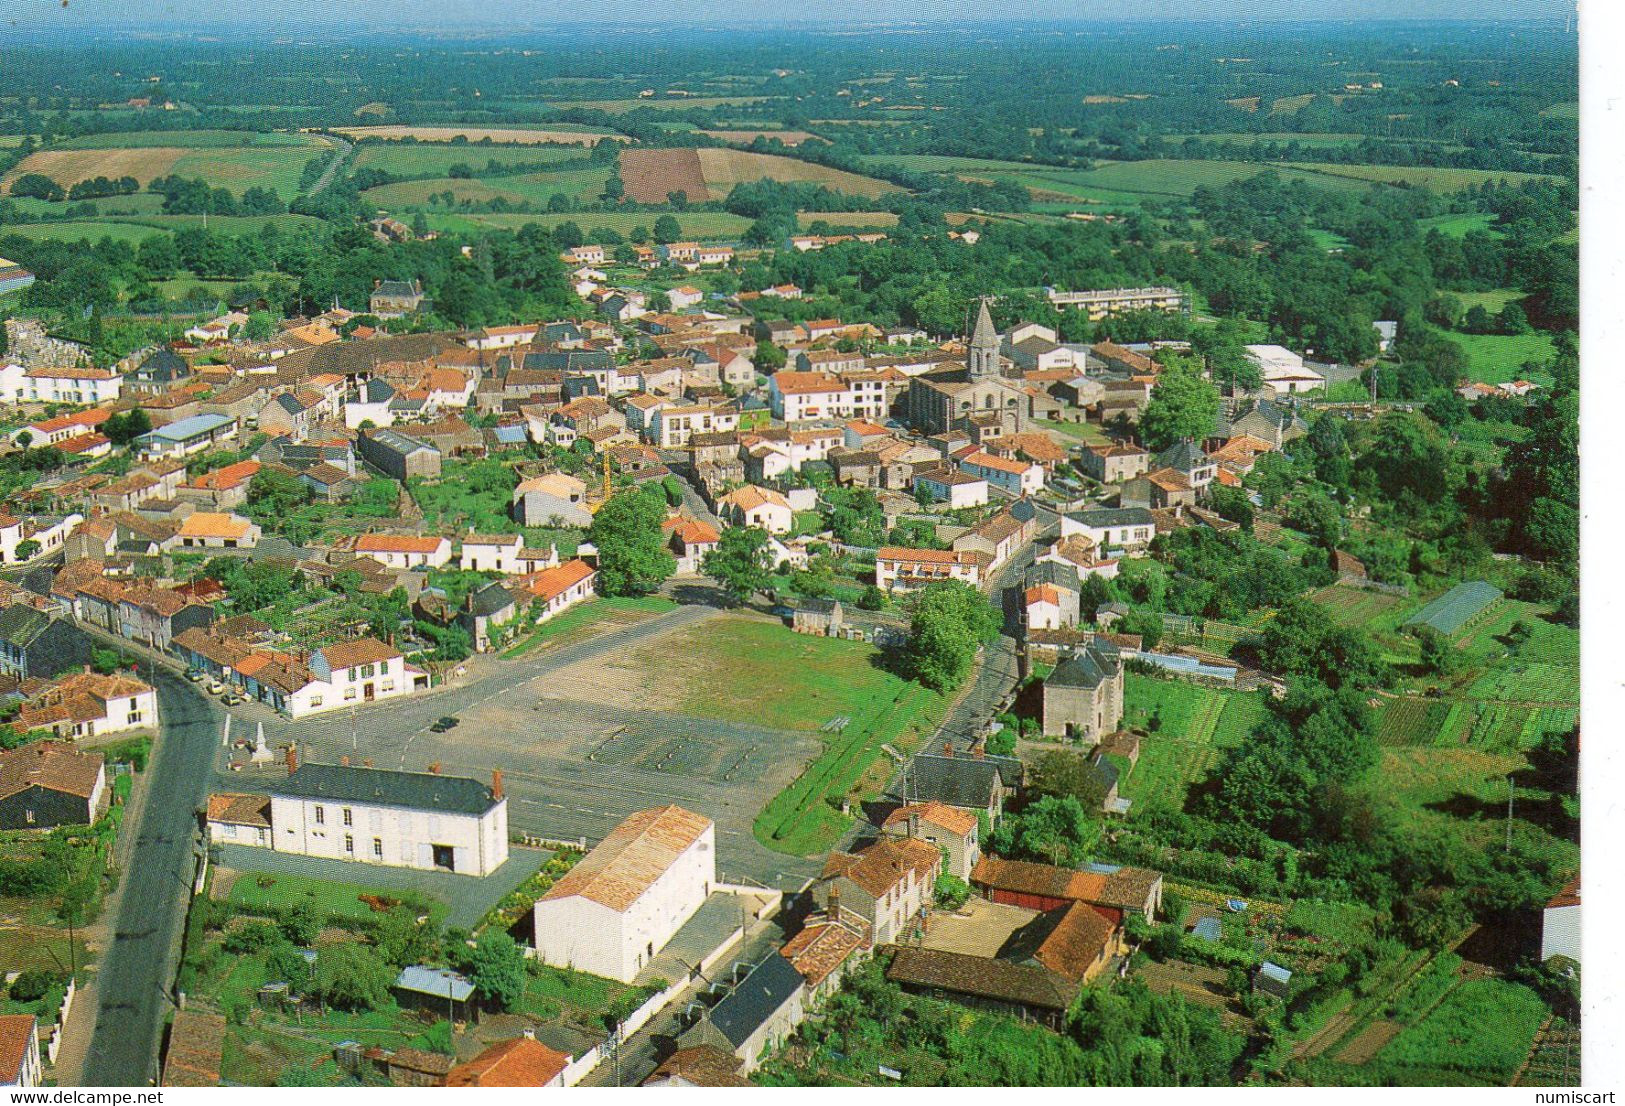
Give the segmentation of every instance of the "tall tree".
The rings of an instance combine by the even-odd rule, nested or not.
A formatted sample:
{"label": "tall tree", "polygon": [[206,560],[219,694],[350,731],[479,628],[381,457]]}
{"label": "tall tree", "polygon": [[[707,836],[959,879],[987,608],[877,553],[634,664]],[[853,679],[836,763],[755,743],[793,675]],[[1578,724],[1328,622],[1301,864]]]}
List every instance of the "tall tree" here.
{"label": "tall tree", "polygon": [[642,595],[653,591],[676,570],[675,558],[665,546],[661,527],[666,513],[664,496],[658,487],[645,487],[621,492],[611,497],[598,511],[589,530],[589,538],[598,550],[600,591],[607,596]]}
{"label": "tall tree", "polygon": [[1141,416],[1140,429],[1148,448],[1157,451],[1186,439],[1199,441],[1213,432],[1220,409],[1218,389],[1202,376],[1196,362],[1170,358],[1172,362],[1158,376],[1149,401]]}
{"label": "tall tree", "polygon": [[771,551],[769,547],[770,535],[759,527],[736,527],[724,529],[716,548],[703,557],[702,571],[717,581],[736,602],[743,602],[756,592],[766,587],[770,578]]}

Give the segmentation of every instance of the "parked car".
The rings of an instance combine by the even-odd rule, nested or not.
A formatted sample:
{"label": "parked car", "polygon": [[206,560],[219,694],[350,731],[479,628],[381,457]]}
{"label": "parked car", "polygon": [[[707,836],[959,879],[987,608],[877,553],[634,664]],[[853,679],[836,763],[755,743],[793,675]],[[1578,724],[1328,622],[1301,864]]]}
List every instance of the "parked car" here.
{"label": "parked car", "polygon": [[236,706],[246,702],[246,698],[241,691],[232,688],[223,698],[223,703],[228,706]]}
{"label": "parked car", "polygon": [[206,679],[207,673],[201,670],[194,669],[187,672],[186,678],[193,683],[199,683]]}
{"label": "parked car", "polygon": [[225,689],[225,685],[218,680],[210,680],[207,685],[207,690],[210,695],[220,695]]}
{"label": "parked car", "polygon": [[445,733],[460,724],[460,718],[453,716],[447,716],[441,718],[430,726],[431,731],[437,733]]}

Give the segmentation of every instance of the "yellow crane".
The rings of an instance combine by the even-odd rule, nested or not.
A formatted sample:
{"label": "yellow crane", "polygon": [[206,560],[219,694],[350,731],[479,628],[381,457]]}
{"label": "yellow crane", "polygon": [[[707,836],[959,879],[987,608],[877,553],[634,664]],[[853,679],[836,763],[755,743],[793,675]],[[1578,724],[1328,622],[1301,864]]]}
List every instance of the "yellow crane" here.
{"label": "yellow crane", "polygon": [[603,463],[601,497],[598,502],[588,507],[589,513],[596,514],[610,498],[612,489],[611,468],[611,460],[607,448],[602,455]]}

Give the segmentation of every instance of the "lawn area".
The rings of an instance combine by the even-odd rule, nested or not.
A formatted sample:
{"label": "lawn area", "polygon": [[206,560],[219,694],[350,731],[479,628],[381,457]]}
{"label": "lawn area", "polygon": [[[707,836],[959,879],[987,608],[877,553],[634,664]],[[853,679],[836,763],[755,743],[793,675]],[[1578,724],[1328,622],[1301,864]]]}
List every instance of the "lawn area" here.
{"label": "lawn area", "polygon": [[1073,422],[1039,419],[1037,423],[1045,429],[1086,445],[1106,444],[1110,439],[1098,425],[1086,422]]}
{"label": "lawn area", "polygon": [[579,1024],[601,1028],[600,1020],[612,1005],[637,992],[634,988],[616,981],[563,967],[540,966],[529,975],[522,1005],[523,1011],[548,1021],[564,1017]]}
{"label": "lawn area", "polygon": [[1123,726],[1199,745],[1227,746],[1241,743],[1264,716],[1264,704],[1260,694],[1231,692],[1179,680],[1131,672],[1125,675]]}
{"label": "lawn area", "polygon": [[471,461],[449,460],[444,463],[439,479],[412,478],[407,484],[413,499],[424,515],[426,521],[444,530],[466,531],[471,528],[480,533],[510,533],[518,529],[509,514],[513,487],[519,482],[515,470],[494,457]]}
{"label": "lawn area", "polygon": [[360,896],[378,896],[410,903],[428,912],[435,925],[446,912],[447,904],[434,900],[414,897],[398,890],[381,891],[375,887],[322,880],[282,873],[241,873],[233,883],[227,898],[228,902],[249,912],[262,909],[280,911],[305,898],[312,899],[325,916],[362,919],[371,918],[377,913]]}
{"label": "lawn area", "polygon": [[1523,368],[1525,362],[1546,363],[1554,356],[1555,348],[1550,335],[1538,331],[1519,335],[1475,335],[1453,332],[1448,334],[1449,339],[1460,346],[1468,362],[1468,378],[1473,381],[1494,384],[1525,378],[1543,385],[1550,385],[1551,377],[1545,370],[1527,371]]}
{"label": "lawn area", "polygon": [[535,631],[504,651],[502,657],[510,660],[545,645],[554,646],[590,636],[589,629],[595,632],[674,609],[678,604],[659,596],[602,598],[579,604],[541,624]]}

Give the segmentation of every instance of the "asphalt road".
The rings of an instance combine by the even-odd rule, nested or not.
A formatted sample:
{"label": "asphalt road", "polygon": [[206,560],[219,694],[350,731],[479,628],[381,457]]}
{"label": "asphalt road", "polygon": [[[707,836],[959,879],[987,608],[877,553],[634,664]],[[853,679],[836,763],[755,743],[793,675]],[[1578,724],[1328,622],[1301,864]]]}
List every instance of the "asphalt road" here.
{"label": "asphalt road", "polygon": [[162,732],[143,785],[149,790],[137,825],[124,830],[137,834],[111,939],[98,968],[99,1005],[83,1077],[86,1086],[143,1086],[155,1081],[162,1026],[171,1004],[168,990],[177,967],[185,916],[195,871],[196,813],[210,789],[212,760],[222,726],[220,711],[175,674],[162,667],[150,675],[156,686]]}

